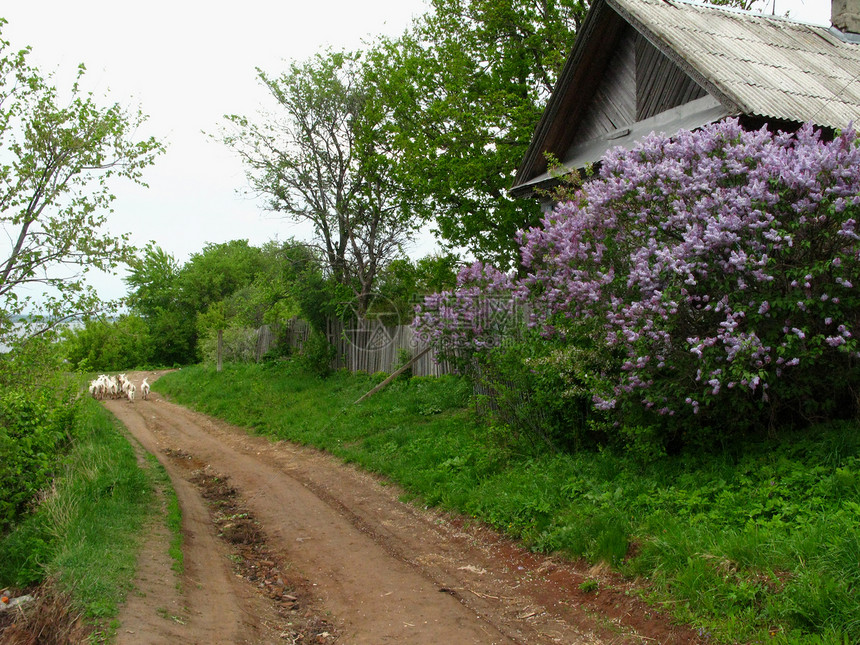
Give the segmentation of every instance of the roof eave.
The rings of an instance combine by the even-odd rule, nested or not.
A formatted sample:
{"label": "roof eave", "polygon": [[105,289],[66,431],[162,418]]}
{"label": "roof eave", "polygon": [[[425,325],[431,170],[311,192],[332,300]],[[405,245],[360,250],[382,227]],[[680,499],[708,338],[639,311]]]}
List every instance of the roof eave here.
{"label": "roof eave", "polygon": [[[693,130],[718,121],[730,116],[738,116],[739,112],[731,113],[712,96],[706,95],[687,104],[667,110],[650,118],[584,143],[569,150],[562,162],[562,168],[569,170],[581,170],[589,164],[596,162],[608,149],[620,146],[630,150],[638,141],[654,132],[661,132],[665,134],[674,134],[681,130]],[[515,197],[523,197],[534,195],[536,190],[546,189],[556,182],[558,173],[554,171],[547,171],[527,181],[512,187],[510,194]]]}

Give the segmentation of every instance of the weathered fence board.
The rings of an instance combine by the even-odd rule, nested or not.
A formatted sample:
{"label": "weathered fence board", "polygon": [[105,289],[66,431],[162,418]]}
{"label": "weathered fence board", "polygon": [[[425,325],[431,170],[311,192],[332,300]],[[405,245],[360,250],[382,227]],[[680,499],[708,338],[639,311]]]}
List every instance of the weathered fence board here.
{"label": "weathered fence board", "polygon": [[[378,320],[361,320],[344,323],[338,320],[328,320],[326,334],[336,351],[333,368],[372,373],[381,372],[392,372],[422,350],[424,346],[419,344],[410,325],[385,326]],[[438,363],[432,350],[412,364],[412,373],[416,376],[438,376],[453,372],[447,363]],[[284,342],[296,350],[300,349],[310,334],[310,326],[304,321],[296,319],[287,322],[283,332]],[[276,335],[266,325],[258,330],[257,355],[258,359],[273,347]]]}

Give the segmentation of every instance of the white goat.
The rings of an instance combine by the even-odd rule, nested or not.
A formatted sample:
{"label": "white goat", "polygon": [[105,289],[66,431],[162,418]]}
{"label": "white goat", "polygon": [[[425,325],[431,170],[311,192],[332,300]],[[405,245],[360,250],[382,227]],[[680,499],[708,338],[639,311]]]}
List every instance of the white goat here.
{"label": "white goat", "polygon": [[92,381],[89,388],[92,395],[97,399],[103,399],[109,393],[109,377],[102,374]]}
{"label": "white goat", "polygon": [[141,391],[142,399],[147,400],[150,389],[150,385],[145,377],[141,385]]}
{"label": "white goat", "polygon": [[128,383],[128,386],[126,390],[126,394],[129,401],[132,402],[134,401],[136,389],[133,383]]}

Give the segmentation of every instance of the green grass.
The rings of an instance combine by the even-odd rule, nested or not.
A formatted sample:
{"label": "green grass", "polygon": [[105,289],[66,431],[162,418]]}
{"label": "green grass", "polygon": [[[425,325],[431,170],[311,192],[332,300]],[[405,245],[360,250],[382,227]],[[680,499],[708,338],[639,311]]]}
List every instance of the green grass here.
{"label": "green grass", "polygon": [[[0,540],[0,586],[28,587],[50,577],[70,596],[76,609],[95,624],[107,627],[110,618],[115,617],[133,582],[142,529],[151,516],[159,511],[155,502],[154,491],[156,485],[164,486],[166,475],[156,463],[145,469],[138,467],[134,450],[114,418],[95,402],[87,399],[81,402],[81,412],[76,418],[75,440],[51,491],[33,513]],[[168,494],[169,522],[175,523],[178,510],[171,490]]]}
{"label": "green grass", "polygon": [[147,454],[147,460],[155,478],[156,483],[165,499],[166,512],[164,519],[166,525],[170,532],[171,536],[168,554],[173,562],[171,569],[178,574],[184,573],[183,540],[181,528],[182,516],[177,496],[172,486],[166,471],[153,454]]}
{"label": "green grass", "polygon": [[860,643],[860,428],[854,423],[836,424],[772,441],[745,445],[717,455],[684,454],[648,465],[607,451],[560,455],[517,439],[502,427],[486,427],[470,413],[470,387],[458,378],[400,380],[357,407],[352,403],[377,382],[372,376],[336,373],[324,381],[301,373],[287,362],[262,366],[226,366],[222,373],[196,366],[170,374],[157,381],[156,389],[185,404],[272,437],[312,445],[391,478],[422,502],[466,513],[526,542],[532,549],[607,562],[628,576],[648,578],[647,599],[701,629],[713,642]]}

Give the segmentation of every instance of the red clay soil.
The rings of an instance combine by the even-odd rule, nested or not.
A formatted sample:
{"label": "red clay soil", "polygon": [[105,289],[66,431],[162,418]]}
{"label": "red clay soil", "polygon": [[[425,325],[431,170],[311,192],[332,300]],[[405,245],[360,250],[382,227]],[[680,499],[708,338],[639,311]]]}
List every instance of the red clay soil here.
{"label": "red clay soil", "polygon": [[[105,402],[142,446],[157,457],[171,477],[183,514],[185,573],[176,575],[166,554],[169,536],[163,527],[152,526],[134,589],[121,613],[117,644],[211,643],[476,644],[619,644],[636,643],[687,644],[701,642],[696,632],[671,620],[637,599],[630,584],[606,571],[532,553],[474,521],[399,501],[402,493],[397,487],[315,450],[248,435],[241,429],[176,406],[151,393],[149,400]],[[599,590],[587,592],[578,587],[585,580],[599,580]],[[129,375],[138,383],[146,374],[152,383],[158,372]]]}

